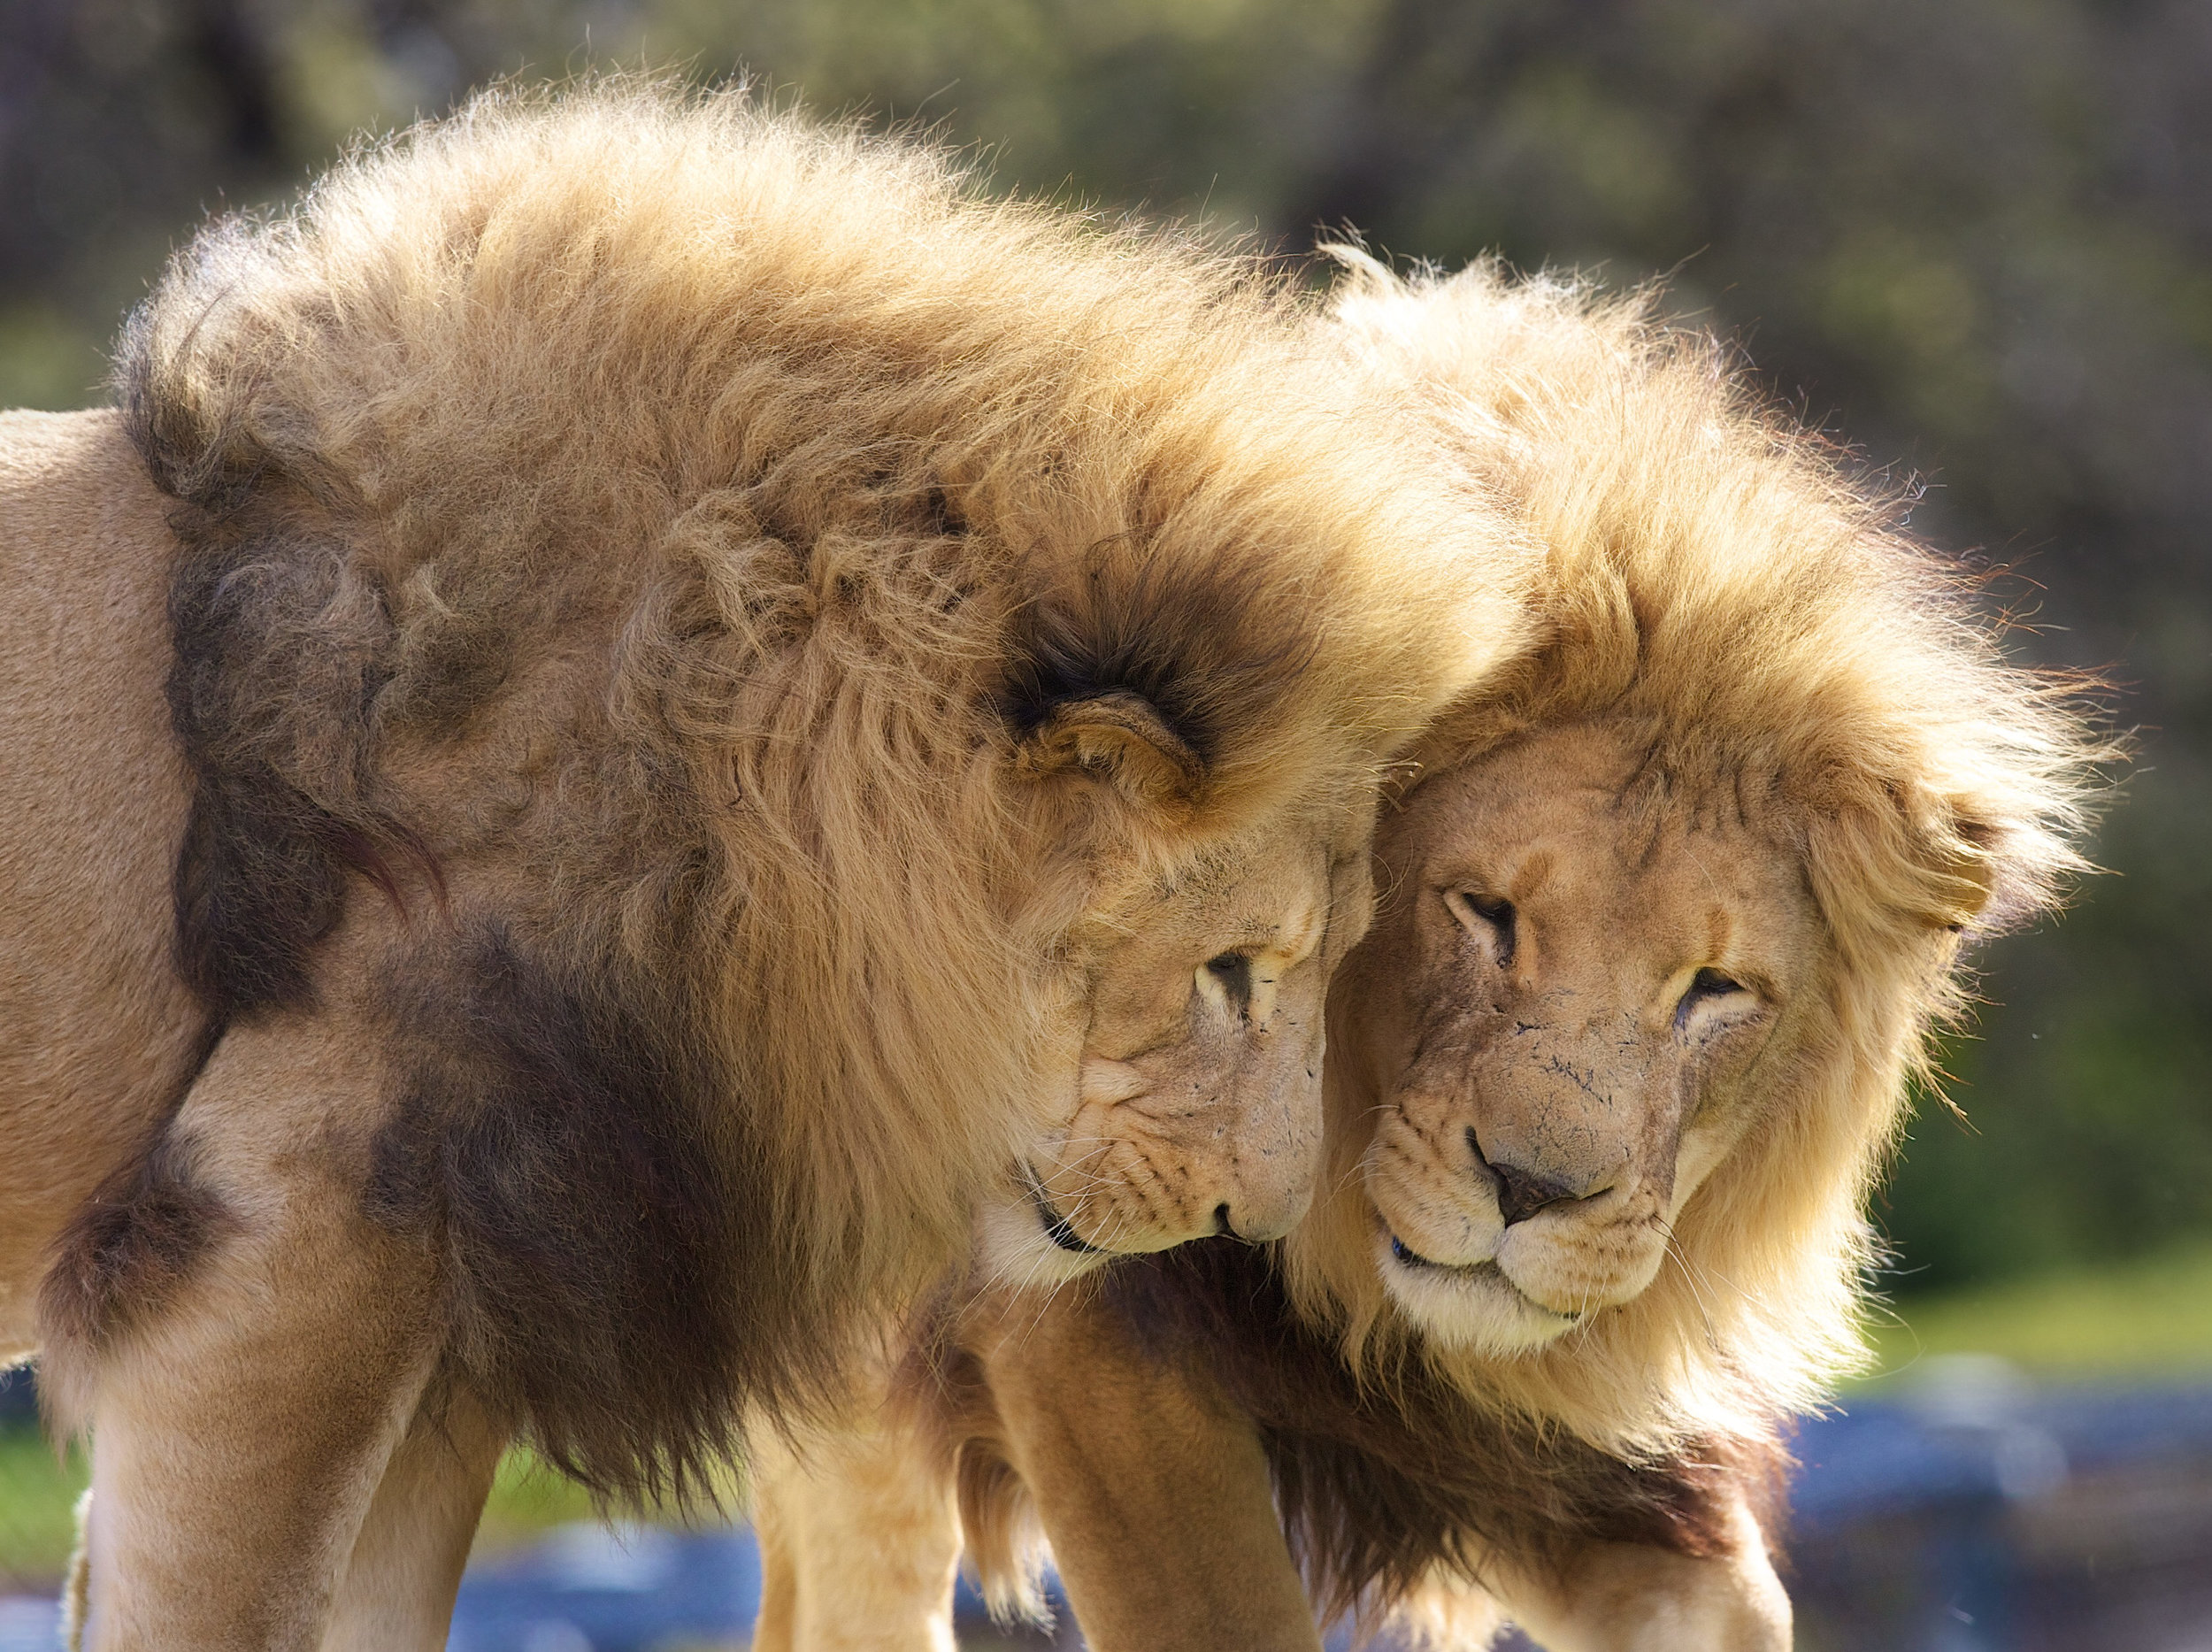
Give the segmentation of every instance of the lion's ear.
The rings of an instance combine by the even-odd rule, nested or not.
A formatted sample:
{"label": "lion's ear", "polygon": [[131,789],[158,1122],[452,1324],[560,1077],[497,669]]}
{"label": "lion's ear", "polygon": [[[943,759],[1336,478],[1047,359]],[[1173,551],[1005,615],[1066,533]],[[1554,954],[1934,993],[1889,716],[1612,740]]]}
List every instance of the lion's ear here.
{"label": "lion's ear", "polygon": [[1996,893],[1998,865],[1991,849],[1998,836],[1995,827],[1964,818],[1954,821],[1947,845],[1936,859],[1945,909],[1940,916],[1945,926],[1955,930],[1970,927],[1985,916]]}
{"label": "lion's ear", "polygon": [[1025,770],[1040,777],[1057,773],[1083,773],[1107,781],[1135,801],[1156,806],[1194,802],[1204,778],[1204,765],[1196,750],[1146,698],[1126,689],[1060,703],[1022,741],[1020,762]]}

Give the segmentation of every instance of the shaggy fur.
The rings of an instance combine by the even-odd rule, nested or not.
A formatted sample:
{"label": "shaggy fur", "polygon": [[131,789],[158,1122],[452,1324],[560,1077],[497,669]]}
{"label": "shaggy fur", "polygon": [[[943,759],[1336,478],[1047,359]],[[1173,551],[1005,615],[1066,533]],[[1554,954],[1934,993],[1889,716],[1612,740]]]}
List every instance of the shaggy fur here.
{"label": "shaggy fur", "polygon": [[[1481,500],[1326,384],[1275,296],[1232,263],[1137,233],[982,198],[940,157],[762,112],[734,94],[694,101],[618,84],[546,99],[504,94],[349,162],[282,218],[219,223],[181,255],[126,335],[118,377],[132,435],[176,509],[170,705],[194,788],[174,887],[182,968],[219,1026],[334,1006],[381,1021],[397,1086],[357,1173],[366,1217],[439,1256],[461,1375],[603,1490],[685,1480],[744,1403],[795,1404],[831,1372],[841,1325],[896,1299],[954,1251],[972,1208],[1061,1105],[1091,964],[1198,857],[1286,833],[1337,838],[1383,759],[1517,639],[1515,558]],[[357,980],[359,946],[386,946],[381,1000]],[[401,916],[396,942],[362,917],[362,885]],[[325,954],[348,934],[348,974],[332,988]]]}
{"label": "shaggy fur", "polygon": [[[1502,687],[1446,718],[1420,742],[1418,785],[1542,728],[1601,720],[1636,726],[1647,744],[1636,806],[1664,831],[1718,794],[1794,856],[1826,934],[1823,994],[1788,1029],[1795,1048],[1763,1057],[1762,1121],[1704,1183],[1674,1224],[1671,1265],[1642,1294],[1542,1349],[1509,1361],[1432,1353],[1439,1372],[1479,1402],[1632,1455],[1692,1438],[1764,1433],[1769,1418],[1813,1406],[1859,1358],[1860,1282],[1876,1251],[1861,1205],[1901,1125],[1913,1080],[1927,1082],[1925,1030],[1962,1005],[1957,943],[2021,924],[2051,906],[2078,857],[2093,767],[2110,749],[2090,734],[2078,710],[2085,684],[2007,665],[1958,568],[1895,531],[1886,499],[1870,494],[1824,445],[1755,401],[1712,341],[1654,327],[1645,300],[1606,302],[1567,282],[1511,282],[1490,266],[1404,284],[1356,259],[1337,312],[1362,359],[1424,395],[1454,445],[1548,549],[1549,639]],[[1356,1177],[1367,1097],[1340,1092],[1332,1099],[1336,1197],[1286,1247],[1293,1295],[1317,1323],[1337,1325],[1356,1364],[1411,1333],[1384,1300]]]}
{"label": "shaggy fur", "polygon": [[[1313,1218],[1270,1255],[1210,1245],[1118,1266],[1100,1304],[1127,1346],[1230,1401],[1260,1431],[1288,1536],[1324,1605],[1376,1612],[1414,1604],[1432,1583],[1576,1589],[1578,1555],[1715,1556],[1763,1647],[1778,1631],[1771,1583],[1745,1514],[1776,1541],[1784,1424],[1863,1356],[1855,1327],[1874,1243],[1861,1207],[1926,1069],[1926,1032],[1962,1003],[1959,946],[2046,911],[2075,872],[2096,764],[2111,755],[2081,708],[2083,684],[2008,665],[1964,575],[1895,530],[1886,509],[1819,442],[1755,403],[1713,342],[1655,327],[1643,301],[1606,302],[1567,282],[1511,280],[1492,267],[1405,282],[1352,254],[1338,310],[1343,337],[1366,369],[1397,384],[1548,552],[1548,641],[1491,689],[1443,717],[1418,744],[1397,805],[1528,743],[1581,730],[1632,757],[1609,808],[1652,848],[1725,816],[1801,884],[1816,917],[1816,965],[1755,1061],[1748,1126],[1679,1210],[1658,1278],[1544,1345],[1507,1356],[1439,1340],[1386,1291],[1363,1162],[1410,1049],[1362,1064],[1353,1014],[1376,981],[1417,967],[1387,917],[1346,963],[1331,996],[1330,1188]],[[957,1322],[924,1388],[942,1464],[953,1454],[972,1552],[1002,1606],[1034,1608],[1020,1556],[1036,1531],[1016,1465],[1046,1448],[1010,1435],[978,1359],[1023,1360],[1020,1333],[984,1348]],[[1118,1483],[1081,1493],[1109,1529],[1174,1537],[1236,1518],[1233,1510],[1148,1505]],[[1141,1428],[1114,1377],[1087,1395],[1079,1371],[1039,1369],[1025,1383],[1064,1394],[1056,1427]],[[1104,1587],[1164,1610],[1160,1591],[1130,1579],[1125,1553]],[[1236,1579],[1189,1579],[1192,1611],[1235,1595]],[[1467,1194],[1485,1184],[1471,1163],[1444,1167]],[[1686,1601],[1709,1585],[1659,1566]],[[990,1323],[1043,1322],[1017,1304]],[[1377,880],[1391,888],[1386,821]]]}

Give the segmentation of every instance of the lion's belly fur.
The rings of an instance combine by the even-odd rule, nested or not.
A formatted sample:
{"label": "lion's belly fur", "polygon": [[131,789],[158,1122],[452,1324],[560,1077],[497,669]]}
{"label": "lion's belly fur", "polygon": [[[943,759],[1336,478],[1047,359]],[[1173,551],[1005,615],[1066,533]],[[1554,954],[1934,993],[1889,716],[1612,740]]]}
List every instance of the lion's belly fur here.
{"label": "lion's belly fur", "polygon": [[188,775],[170,734],[163,686],[168,662],[165,600],[172,568],[165,504],[112,411],[0,414],[0,1360],[34,1350],[33,1304],[50,1243],[88,1194],[135,1153],[186,1082],[203,1034],[204,1014],[170,967],[170,871],[189,804]]}

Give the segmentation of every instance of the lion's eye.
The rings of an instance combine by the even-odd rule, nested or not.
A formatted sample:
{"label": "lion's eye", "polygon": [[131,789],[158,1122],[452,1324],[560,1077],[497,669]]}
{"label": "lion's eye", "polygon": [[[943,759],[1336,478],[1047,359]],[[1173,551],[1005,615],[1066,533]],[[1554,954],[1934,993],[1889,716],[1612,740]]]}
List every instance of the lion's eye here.
{"label": "lion's eye", "polygon": [[1517,944],[1517,911],[1512,903],[1505,898],[1467,891],[1455,891],[1446,898],[1463,926],[1479,936],[1486,934],[1494,946],[1496,964],[1502,969],[1512,964]]}
{"label": "lion's eye", "polygon": [[1252,995],[1252,960],[1245,953],[1225,952],[1208,960],[1202,971],[1223,995],[1233,1010],[1241,1014],[1249,1007]]}
{"label": "lion's eye", "polygon": [[1700,1003],[1711,1000],[1747,994],[1747,989],[1738,981],[1719,971],[1708,967],[1696,971],[1678,1007],[1676,1020],[1678,1027],[1684,1023],[1691,1010]]}

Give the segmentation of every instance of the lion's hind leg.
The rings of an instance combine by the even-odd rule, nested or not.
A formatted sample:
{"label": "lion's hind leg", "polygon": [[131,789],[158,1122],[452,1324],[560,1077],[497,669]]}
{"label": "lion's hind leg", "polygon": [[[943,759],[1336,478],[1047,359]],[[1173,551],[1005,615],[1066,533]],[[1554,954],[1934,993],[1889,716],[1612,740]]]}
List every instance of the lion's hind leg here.
{"label": "lion's hind leg", "polygon": [[439,1652],[446,1646],[460,1579],[507,1434],[465,1388],[433,1389],[386,1467],[340,1583],[320,1652]]}
{"label": "lion's hind leg", "polygon": [[84,1644],[88,1649],[314,1648],[373,1495],[435,1370],[440,1348],[430,1245],[375,1227],[361,1213],[361,1163],[382,1079],[373,1041],[326,1017],[288,1016],[232,1029],[217,1047],[162,1141],[130,1179],[96,1201],[65,1241],[42,1299],[51,1372],[66,1418],[94,1434],[94,1494],[85,1531]]}

